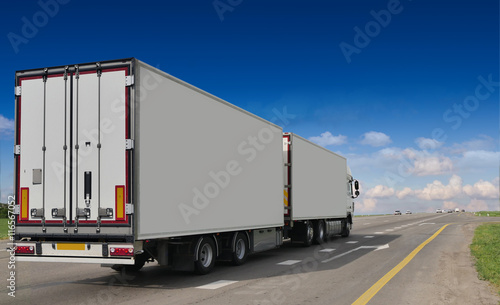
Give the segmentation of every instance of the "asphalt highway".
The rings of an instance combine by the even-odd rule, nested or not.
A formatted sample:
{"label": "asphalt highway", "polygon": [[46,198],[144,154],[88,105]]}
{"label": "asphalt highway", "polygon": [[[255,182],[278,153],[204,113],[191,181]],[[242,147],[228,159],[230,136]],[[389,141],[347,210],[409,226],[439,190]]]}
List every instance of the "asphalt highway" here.
{"label": "asphalt highway", "polygon": [[382,304],[497,304],[500,300],[486,282],[478,280],[468,246],[471,241],[474,229],[479,223],[487,221],[500,221],[500,218],[483,218],[474,216],[470,213],[450,213],[446,214],[423,214],[356,217],[351,234],[348,238],[337,237],[324,244],[305,248],[298,244],[285,243],[281,248],[252,255],[244,265],[235,267],[227,263],[218,263],[212,273],[202,276],[184,272],[175,272],[154,263],[148,264],[138,273],[133,275],[121,274],[110,269],[91,264],[15,262],[15,298],[8,295],[9,263],[10,255],[5,249],[8,241],[0,241],[0,275],[4,283],[0,289],[0,304],[7,304],[150,304]]}

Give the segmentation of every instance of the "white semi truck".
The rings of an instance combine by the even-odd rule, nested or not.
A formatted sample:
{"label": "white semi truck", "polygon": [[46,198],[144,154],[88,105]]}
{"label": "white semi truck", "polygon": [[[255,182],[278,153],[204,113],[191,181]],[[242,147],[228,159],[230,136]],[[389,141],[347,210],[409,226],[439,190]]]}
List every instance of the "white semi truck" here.
{"label": "white semi truck", "polygon": [[291,133],[283,133],[282,128],[220,99],[134,58],[20,71],[15,74],[16,126],[14,155],[15,167],[16,259],[21,261],[94,263],[119,269],[139,270],[146,262],[155,260],[176,270],[189,270],[204,274],[211,271],[216,259],[230,260],[237,265],[244,263],[249,254],[279,247],[286,238],[307,245],[324,242],[331,235],[349,235],[354,209],[353,199],[359,194],[359,184],[353,178],[344,158]]}

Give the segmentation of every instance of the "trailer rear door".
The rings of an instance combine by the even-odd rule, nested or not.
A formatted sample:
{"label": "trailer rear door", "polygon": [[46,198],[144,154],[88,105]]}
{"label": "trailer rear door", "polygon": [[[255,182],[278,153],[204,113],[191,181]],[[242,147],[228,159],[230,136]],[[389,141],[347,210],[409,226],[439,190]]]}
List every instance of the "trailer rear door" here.
{"label": "trailer rear door", "polygon": [[19,207],[18,225],[40,223],[43,228],[43,232],[66,233],[70,227],[76,234],[79,226],[100,232],[101,226],[121,224],[130,225],[126,207],[130,197],[129,163],[130,153],[126,144],[129,137],[129,89],[126,78],[129,73],[129,67],[107,68],[94,64],[90,66],[56,68],[37,71],[17,72],[16,77],[16,114],[16,190]]}

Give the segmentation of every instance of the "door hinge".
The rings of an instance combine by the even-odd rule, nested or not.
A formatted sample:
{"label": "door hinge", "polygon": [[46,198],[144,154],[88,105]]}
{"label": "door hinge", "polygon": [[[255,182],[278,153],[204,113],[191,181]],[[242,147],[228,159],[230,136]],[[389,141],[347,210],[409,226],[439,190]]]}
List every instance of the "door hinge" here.
{"label": "door hinge", "polygon": [[134,140],[130,139],[126,139],[125,141],[126,150],[129,150],[134,149]]}
{"label": "door hinge", "polygon": [[284,185],[284,188],[291,188],[291,185]]}
{"label": "door hinge", "polygon": [[126,203],[125,206],[125,213],[128,214],[133,214],[134,208],[133,204]]}
{"label": "door hinge", "polygon": [[13,214],[18,215],[20,214],[20,206],[19,204],[15,204],[14,207],[14,209]]}
{"label": "door hinge", "polygon": [[22,93],[21,86],[16,86],[15,89],[15,96],[21,96],[21,91]]}
{"label": "door hinge", "polygon": [[15,145],[14,148],[14,154],[16,155],[20,155],[21,151],[21,146],[19,145]]}
{"label": "door hinge", "polygon": [[291,163],[285,163],[284,166],[291,166]]}
{"label": "door hinge", "polygon": [[125,76],[125,80],[126,84],[124,85],[129,86],[135,85],[134,84],[134,76],[132,75],[127,75],[129,76]]}

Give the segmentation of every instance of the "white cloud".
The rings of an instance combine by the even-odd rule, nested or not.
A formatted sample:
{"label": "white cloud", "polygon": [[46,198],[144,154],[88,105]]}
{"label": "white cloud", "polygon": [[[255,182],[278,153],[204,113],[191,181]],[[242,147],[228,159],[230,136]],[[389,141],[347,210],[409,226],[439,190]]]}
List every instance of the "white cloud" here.
{"label": "white cloud", "polygon": [[434,139],[420,137],[416,139],[415,140],[416,145],[417,144],[420,149],[425,150],[434,150],[442,146],[443,143],[438,141]]}
{"label": "white cloud", "polygon": [[414,194],[414,192],[411,188],[407,187],[406,186],[403,190],[395,192],[398,199],[403,199],[408,196],[410,196]]}
{"label": "white cloud", "polygon": [[474,150],[472,151],[468,151],[464,152],[461,159],[456,164],[461,168],[466,169],[470,168],[474,169],[481,168],[490,168],[494,167],[498,168],[500,164],[500,152],[489,151],[481,150]]}
{"label": "white cloud", "polygon": [[15,123],[14,121],[4,117],[4,116],[0,114],[0,133],[8,134],[13,132]]}
{"label": "white cloud", "polygon": [[446,174],[451,172],[453,168],[453,162],[447,157],[440,157],[431,157],[419,159],[415,160],[414,165],[414,172],[417,176],[440,175]]}
{"label": "white cloud", "polygon": [[390,197],[394,195],[395,193],[394,189],[388,187],[384,185],[378,185],[374,187],[366,191],[366,192],[365,196],[371,198],[377,198]]}
{"label": "white cloud", "polygon": [[343,135],[334,136],[328,131],[327,131],[323,133],[322,132],[320,136],[310,137],[309,140],[321,146],[337,145],[341,145],[345,143],[346,143],[347,137]]}
{"label": "white cloud", "polygon": [[374,211],[377,207],[377,200],[373,198],[364,198],[361,202],[357,201],[359,202],[356,204],[355,212],[362,212],[360,213],[370,212]]}
{"label": "white cloud", "polygon": [[453,169],[453,163],[451,159],[447,157],[440,155],[432,155],[422,151],[416,151],[412,149],[405,149],[403,153],[408,159],[413,161],[413,168],[409,168],[409,172],[415,175],[420,176],[438,175],[449,174]]}
{"label": "white cloud", "polygon": [[458,196],[462,195],[462,178],[454,174],[450,179],[448,185],[443,185],[441,181],[436,180],[432,183],[427,185],[424,189],[419,190],[415,190],[415,195],[419,198],[423,200],[449,200]]}
{"label": "white cloud", "polygon": [[499,191],[498,186],[496,186],[492,183],[488,181],[485,181],[481,180],[472,185],[465,185],[463,188],[464,193],[471,197],[472,197],[476,199],[494,199],[499,198]]}
{"label": "white cloud", "polygon": [[374,147],[378,147],[387,145],[392,142],[392,141],[389,136],[381,132],[371,131],[364,134],[362,135],[363,139],[361,140],[361,144],[365,145],[369,145]]}
{"label": "white cloud", "polygon": [[484,200],[472,199],[465,209],[468,211],[486,211],[490,210],[490,209],[487,204]]}
{"label": "white cloud", "polygon": [[497,142],[494,138],[486,135],[479,135],[478,137],[464,142],[459,144],[457,143],[453,144],[449,149],[452,154],[461,154],[467,151],[482,150],[493,150],[496,148]]}
{"label": "white cloud", "polygon": [[400,154],[402,153],[401,149],[397,148],[389,147],[391,148],[384,148],[377,152],[378,155],[384,158],[393,160],[397,160],[401,159],[402,155]]}

